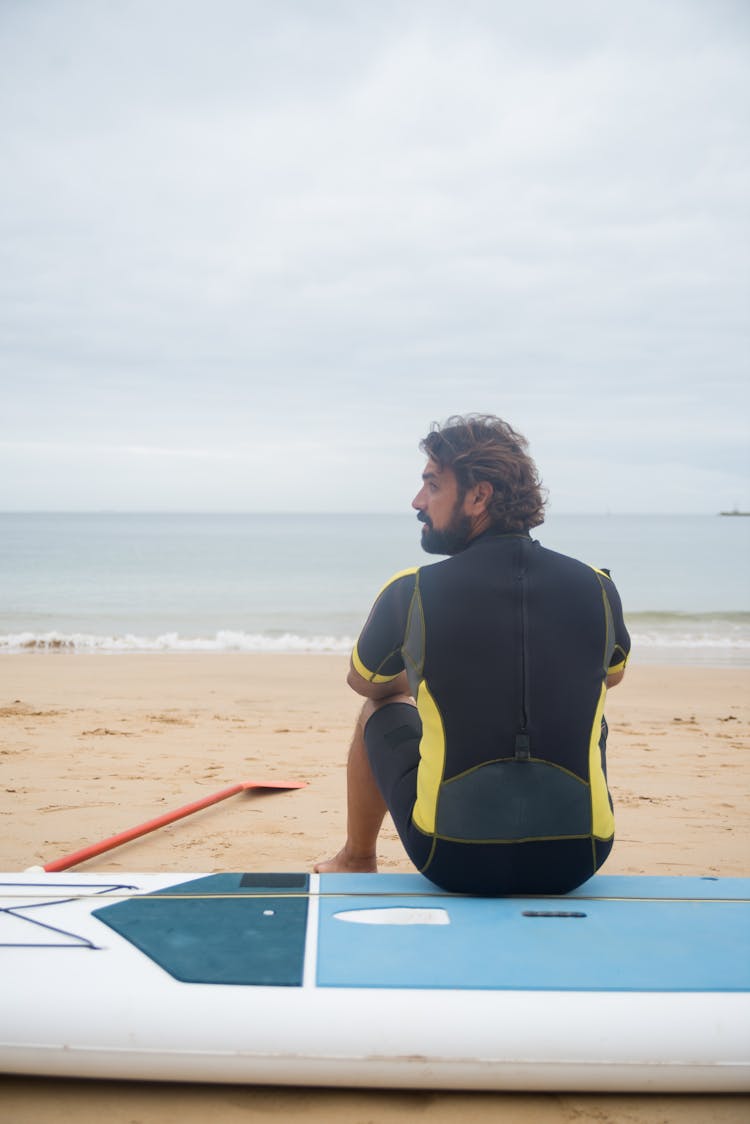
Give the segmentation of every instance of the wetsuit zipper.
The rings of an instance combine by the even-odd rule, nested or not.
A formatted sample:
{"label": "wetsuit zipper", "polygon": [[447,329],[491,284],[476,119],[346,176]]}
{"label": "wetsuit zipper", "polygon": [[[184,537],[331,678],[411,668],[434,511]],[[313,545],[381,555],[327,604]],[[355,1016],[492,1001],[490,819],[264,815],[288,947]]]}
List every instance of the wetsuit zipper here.
{"label": "wetsuit zipper", "polygon": [[531,755],[530,738],[528,731],[529,709],[528,629],[527,588],[527,568],[529,541],[519,540],[519,564],[517,580],[519,585],[520,631],[521,640],[520,649],[520,676],[521,680],[519,726],[515,738],[515,760],[520,761],[528,761]]}

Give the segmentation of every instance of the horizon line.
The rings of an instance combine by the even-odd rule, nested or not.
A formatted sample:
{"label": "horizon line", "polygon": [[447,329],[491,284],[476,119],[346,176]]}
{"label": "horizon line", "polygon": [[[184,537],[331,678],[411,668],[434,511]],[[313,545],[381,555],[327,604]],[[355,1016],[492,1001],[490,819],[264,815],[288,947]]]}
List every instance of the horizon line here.
{"label": "horizon line", "polygon": [[[153,509],[139,508],[20,508],[16,509],[0,509],[0,516],[38,515],[55,516],[89,515],[94,516],[112,515],[129,516],[226,516],[249,517],[272,516],[310,517],[337,516],[346,517],[399,516],[416,517],[412,512],[403,510],[314,510],[302,509],[254,510],[234,509],[218,510],[214,509],[164,508]],[[593,511],[571,510],[555,510],[548,512],[548,516],[585,516],[601,518],[630,516],[647,517],[680,516],[747,516],[750,512],[743,509],[725,510],[660,511],[610,510]]]}

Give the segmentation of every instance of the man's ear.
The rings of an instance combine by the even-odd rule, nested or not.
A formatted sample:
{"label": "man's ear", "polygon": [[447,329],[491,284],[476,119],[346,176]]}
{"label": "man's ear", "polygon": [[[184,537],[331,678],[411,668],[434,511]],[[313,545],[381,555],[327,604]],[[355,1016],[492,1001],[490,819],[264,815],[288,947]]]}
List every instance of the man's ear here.
{"label": "man's ear", "polygon": [[472,507],[475,513],[479,513],[485,511],[490,504],[494,491],[492,484],[487,481],[480,481],[472,488]]}

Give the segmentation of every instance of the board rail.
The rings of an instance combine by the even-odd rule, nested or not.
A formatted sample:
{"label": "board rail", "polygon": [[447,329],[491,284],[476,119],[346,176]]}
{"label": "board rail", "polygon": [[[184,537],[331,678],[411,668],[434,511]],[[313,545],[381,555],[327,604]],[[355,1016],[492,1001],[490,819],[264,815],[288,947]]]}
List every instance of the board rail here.
{"label": "board rail", "polygon": [[750,1092],[750,878],[599,876],[568,895],[537,894],[487,900],[443,892],[418,874],[316,875],[293,873],[82,872],[55,874],[36,870],[0,874],[0,914],[7,943],[0,943],[4,990],[0,1013],[0,1072],[145,1080],[420,1088],[694,1092]]}

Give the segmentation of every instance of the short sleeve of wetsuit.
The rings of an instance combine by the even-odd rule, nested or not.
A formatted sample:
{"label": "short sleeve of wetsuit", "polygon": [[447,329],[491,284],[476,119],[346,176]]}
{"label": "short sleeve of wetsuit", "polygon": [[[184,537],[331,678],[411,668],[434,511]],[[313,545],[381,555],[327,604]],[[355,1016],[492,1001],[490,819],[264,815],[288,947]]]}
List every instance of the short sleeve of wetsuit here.
{"label": "short sleeve of wetsuit", "polygon": [[352,662],[355,669],[362,677],[373,683],[384,683],[391,680],[404,670],[404,663],[401,651],[417,580],[417,568],[398,573],[386,584],[377,597],[352,653]]}
{"label": "short sleeve of wetsuit", "polygon": [[611,609],[613,621],[615,638],[615,644],[609,665],[609,673],[624,670],[630,650],[630,638],[625,623],[620,596],[607,570],[601,571],[607,577],[603,584],[603,588]]}

